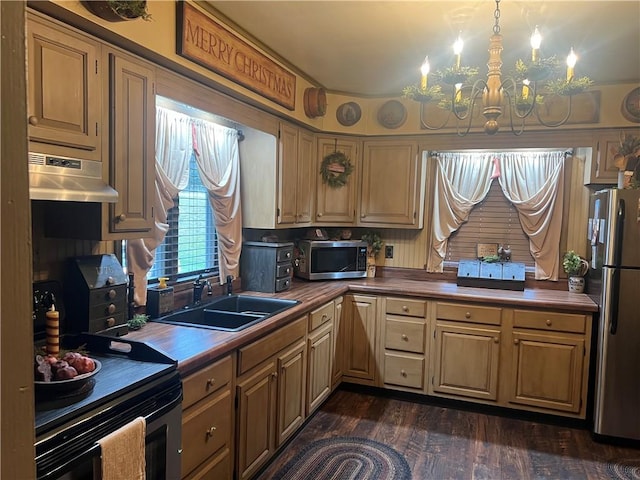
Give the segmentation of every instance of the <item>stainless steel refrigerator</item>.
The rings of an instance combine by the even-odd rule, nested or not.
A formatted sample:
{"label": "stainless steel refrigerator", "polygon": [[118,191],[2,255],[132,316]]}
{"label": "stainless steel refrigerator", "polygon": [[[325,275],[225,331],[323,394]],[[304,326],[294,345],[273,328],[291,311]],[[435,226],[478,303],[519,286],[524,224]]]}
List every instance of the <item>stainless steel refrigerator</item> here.
{"label": "stainless steel refrigerator", "polygon": [[597,336],[597,359],[595,387],[594,433],[598,436],[640,440],[640,190],[609,189],[596,192],[590,198],[589,231],[591,257],[587,292],[599,306],[599,316]]}

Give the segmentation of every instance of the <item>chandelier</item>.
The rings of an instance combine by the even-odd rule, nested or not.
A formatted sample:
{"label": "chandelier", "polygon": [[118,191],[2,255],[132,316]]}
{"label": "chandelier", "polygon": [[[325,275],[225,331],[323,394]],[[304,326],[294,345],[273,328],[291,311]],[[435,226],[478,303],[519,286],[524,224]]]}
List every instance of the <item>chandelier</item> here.
{"label": "chandelier", "polygon": [[[430,74],[434,85],[428,86],[430,67],[427,56],[422,64],[420,85],[411,85],[403,89],[403,97],[420,102],[420,122],[423,129],[438,130],[447,127],[452,115],[455,119],[457,134],[463,136],[470,132],[475,112],[480,112],[485,119],[484,132],[490,135],[497,133],[500,127],[498,120],[507,112],[509,119],[509,128],[514,135],[521,135],[524,131],[527,118],[535,118],[544,127],[557,127],[563,125],[569,120],[573,96],[586,90],[593,83],[588,77],[574,78],[574,69],[577,59],[572,47],[567,60],[566,76],[556,77],[561,67],[555,57],[545,58],[540,57],[541,36],[537,27],[531,37],[532,56],[529,62],[517,60],[513,74],[503,79],[501,54],[503,50],[502,37],[500,33],[500,0],[496,0],[493,31],[489,43],[488,78],[474,80],[478,72],[478,68],[461,66],[462,40],[459,36],[454,45],[455,65]],[[566,97],[564,114],[552,121],[541,117],[540,108],[554,96]],[[429,123],[426,104],[435,104],[437,109],[447,112],[444,121],[435,125]]]}

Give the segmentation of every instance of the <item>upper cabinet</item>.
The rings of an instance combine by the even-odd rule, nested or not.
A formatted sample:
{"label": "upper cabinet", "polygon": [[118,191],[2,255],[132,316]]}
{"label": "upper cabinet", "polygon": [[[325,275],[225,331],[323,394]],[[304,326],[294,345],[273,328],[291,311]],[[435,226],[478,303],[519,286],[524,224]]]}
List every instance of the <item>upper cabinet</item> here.
{"label": "upper cabinet", "polygon": [[101,139],[102,101],[100,77],[100,44],[87,37],[48,21],[35,14],[29,14],[27,23],[28,61],[28,134],[30,151],[62,156],[77,157],[92,160],[101,160]]}
{"label": "upper cabinet", "polygon": [[273,142],[273,136],[250,128],[244,129],[245,139],[240,146],[241,176],[241,186],[243,209],[243,227],[260,229],[287,228],[310,225],[314,187],[314,178],[311,171],[315,163],[315,138],[310,132],[282,122],[279,127],[279,137],[276,146]]}
{"label": "upper cabinet", "polygon": [[[360,142],[356,140],[318,137],[317,144],[318,159],[315,178],[317,179],[317,192],[315,224],[345,224],[354,225],[356,213],[356,197],[357,191],[360,148]],[[321,164],[326,155],[338,151],[342,152],[349,158],[354,170],[347,179],[346,184],[339,187],[333,187],[324,182],[319,173]]]}
{"label": "upper cabinet", "polygon": [[150,235],[153,225],[153,207],[155,179],[155,71],[152,66],[136,58],[114,51],[109,51],[104,54],[108,57],[109,71],[108,85],[109,99],[109,175],[110,183],[119,193],[118,202],[104,207],[108,209],[108,231],[117,238],[138,238]]}
{"label": "upper cabinet", "polygon": [[414,141],[395,140],[391,141],[365,141],[362,162],[362,180],[359,207],[358,224],[362,226],[401,228],[422,228],[425,190],[425,160],[418,156],[418,144]]}

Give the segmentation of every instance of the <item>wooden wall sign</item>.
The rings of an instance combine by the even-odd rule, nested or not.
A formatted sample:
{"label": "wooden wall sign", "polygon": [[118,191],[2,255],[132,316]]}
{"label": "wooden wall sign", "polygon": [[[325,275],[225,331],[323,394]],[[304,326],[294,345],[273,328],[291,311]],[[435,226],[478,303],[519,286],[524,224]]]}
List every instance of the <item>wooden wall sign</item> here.
{"label": "wooden wall sign", "polygon": [[248,88],[253,91],[291,110],[295,110],[296,77],[288,71],[247,43],[218,22],[213,17],[184,1],[179,1],[176,5],[177,30],[176,41],[178,54]]}

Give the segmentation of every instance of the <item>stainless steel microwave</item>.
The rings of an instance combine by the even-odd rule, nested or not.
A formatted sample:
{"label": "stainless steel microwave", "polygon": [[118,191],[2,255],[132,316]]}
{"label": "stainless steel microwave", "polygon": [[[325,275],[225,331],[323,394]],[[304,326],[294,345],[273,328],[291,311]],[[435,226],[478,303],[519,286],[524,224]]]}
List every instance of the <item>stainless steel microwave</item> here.
{"label": "stainless steel microwave", "polygon": [[301,240],[298,244],[299,254],[294,271],[297,276],[310,280],[344,279],[365,277],[367,265],[367,243],[362,241],[343,241]]}

